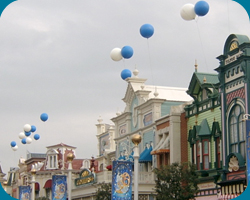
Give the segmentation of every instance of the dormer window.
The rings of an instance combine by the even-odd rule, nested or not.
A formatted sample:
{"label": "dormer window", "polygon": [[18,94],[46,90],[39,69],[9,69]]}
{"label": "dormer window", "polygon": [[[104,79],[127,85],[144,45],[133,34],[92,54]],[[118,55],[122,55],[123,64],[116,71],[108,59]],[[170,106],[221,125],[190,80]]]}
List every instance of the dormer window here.
{"label": "dormer window", "polygon": [[47,162],[46,169],[58,169],[58,153],[57,151],[52,149],[51,151],[50,149],[47,153]]}

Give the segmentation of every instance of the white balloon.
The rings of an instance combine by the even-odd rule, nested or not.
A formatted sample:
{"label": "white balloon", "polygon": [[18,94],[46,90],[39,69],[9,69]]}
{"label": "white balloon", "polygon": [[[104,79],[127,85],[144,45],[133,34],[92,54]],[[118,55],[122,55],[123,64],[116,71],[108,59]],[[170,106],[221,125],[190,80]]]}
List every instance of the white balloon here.
{"label": "white balloon", "polygon": [[19,148],[18,147],[17,145],[14,147],[12,147],[12,150],[15,151]]}
{"label": "white balloon", "polygon": [[26,136],[24,132],[20,132],[19,134],[19,138],[22,139],[24,139]]}
{"label": "white balloon", "polygon": [[122,59],[121,50],[120,48],[115,48],[111,51],[110,55],[112,59],[112,60],[116,61],[120,61]]}
{"label": "white balloon", "polygon": [[32,142],[32,138],[28,137],[26,139],[26,144],[30,144]]}
{"label": "white balloon", "polygon": [[31,125],[29,124],[25,124],[24,127],[23,127],[25,132],[30,132],[31,130]]}
{"label": "white balloon", "polygon": [[194,5],[192,4],[185,4],[181,9],[180,13],[182,18],[185,20],[190,21],[190,20],[194,20],[196,16],[196,14],[194,10]]}

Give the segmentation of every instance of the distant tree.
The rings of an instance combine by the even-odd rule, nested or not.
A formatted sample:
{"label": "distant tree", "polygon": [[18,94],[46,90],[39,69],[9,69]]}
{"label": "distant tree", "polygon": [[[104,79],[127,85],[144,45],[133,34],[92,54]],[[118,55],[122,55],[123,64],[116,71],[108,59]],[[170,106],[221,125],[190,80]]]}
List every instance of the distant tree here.
{"label": "distant tree", "polygon": [[154,171],[156,175],[156,186],[155,184],[156,198],[158,200],[183,200],[194,199],[195,195],[198,191],[198,175],[197,175],[195,166],[189,163],[181,164],[177,163],[173,163],[173,164],[166,166],[161,166],[161,168],[156,168]]}
{"label": "distant tree", "polygon": [[111,200],[111,183],[101,183],[97,185],[99,186],[96,192],[96,200]]}

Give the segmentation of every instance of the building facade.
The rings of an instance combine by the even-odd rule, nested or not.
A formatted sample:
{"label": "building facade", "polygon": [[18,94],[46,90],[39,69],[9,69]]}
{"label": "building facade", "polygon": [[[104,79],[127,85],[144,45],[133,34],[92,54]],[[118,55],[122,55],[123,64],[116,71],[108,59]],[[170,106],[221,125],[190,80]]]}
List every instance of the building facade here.
{"label": "building facade", "polygon": [[188,130],[187,134],[188,136],[188,157],[190,162],[196,165],[197,171],[200,175],[199,182],[199,192],[196,199],[217,199],[217,193],[218,189],[216,184],[219,178],[219,174],[218,170],[220,170],[222,166],[221,143],[222,145],[221,136],[221,118],[219,94],[219,82],[217,74],[202,73],[197,71],[197,63],[195,66],[195,71],[192,76],[187,92],[193,99],[193,103],[185,106]]}
{"label": "building facade", "polygon": [[224,46],[224,51],[222,55],[218,56],[220,63],[219,67],[215,70],[219,73],[220,86],[221,104],[222,125],[223,151],[223,160],[221,173],[222,181],[218,184],[222,187],[221,192],[222,198],[238,196],[243,192],[246,187],[246,133],[246,129],[244,120],[244,115],[249,113],[249,107],[250,95],[249,91],[250,85],[250,41],[248,37],[244,35],[231,34],[227,39]]}

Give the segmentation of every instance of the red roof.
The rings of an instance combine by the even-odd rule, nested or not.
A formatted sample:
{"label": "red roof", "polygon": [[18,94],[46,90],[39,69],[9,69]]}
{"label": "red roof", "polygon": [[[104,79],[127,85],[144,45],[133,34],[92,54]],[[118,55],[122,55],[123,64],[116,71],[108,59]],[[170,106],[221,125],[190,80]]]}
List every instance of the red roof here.
{"label": "red roof", "polygon": [[45,189],[50,188],[52,188],[52,179],[48,179],[50,180],[47,180],[44,186]]}

